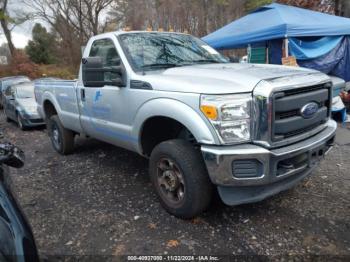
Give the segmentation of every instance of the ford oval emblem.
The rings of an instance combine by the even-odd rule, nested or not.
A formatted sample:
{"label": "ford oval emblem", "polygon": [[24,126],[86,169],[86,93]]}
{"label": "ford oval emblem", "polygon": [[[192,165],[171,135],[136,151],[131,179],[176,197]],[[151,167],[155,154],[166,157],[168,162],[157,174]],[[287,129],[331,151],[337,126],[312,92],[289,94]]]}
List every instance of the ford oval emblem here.
{"label": "ford oval emblem", "polygon": [[318,104],[314,102],[310,102],[303,106],[300,111],[302,117],[308,119],[308,118],[312,118],[316,113],[318,110]]}

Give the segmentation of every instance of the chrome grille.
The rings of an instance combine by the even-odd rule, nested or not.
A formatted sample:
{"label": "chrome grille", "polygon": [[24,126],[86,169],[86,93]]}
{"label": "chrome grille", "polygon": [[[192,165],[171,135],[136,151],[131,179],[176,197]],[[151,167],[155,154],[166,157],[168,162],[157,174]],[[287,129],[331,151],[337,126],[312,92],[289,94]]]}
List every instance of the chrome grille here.
{"label": "chrome grille", "polygon": [[[276,142],[314,130],[327,121],[330,115],[331,103],[331,84],[324,84],[280,91],[272,94],[272,110],[271,141]],[[309,102],[315,102],[318,106],[317,110],[314,116],[308,119],[303,117],[301,114],[301,108]]]}

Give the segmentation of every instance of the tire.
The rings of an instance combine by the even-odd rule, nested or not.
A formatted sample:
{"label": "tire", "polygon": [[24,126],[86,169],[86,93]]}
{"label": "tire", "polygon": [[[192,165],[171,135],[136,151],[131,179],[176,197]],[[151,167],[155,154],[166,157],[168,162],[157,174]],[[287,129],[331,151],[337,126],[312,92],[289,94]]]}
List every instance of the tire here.
{"label": "tire", "polygon": [[26,126],[24,125],[23,120],[20,114],[18,112],[17,114],[17,124],[18,126],[22,131],[26,130]]}
{"label": "tire", "polygon": [[5,116],[6,122],[8,123],[12,120],[7,116],[5,108],[3,111]]}
{"label": "tire", "polygon": [[63,155],[66,155],[72,153],[74,149],[74,133],[70,130],[64,128],[58,116],[56,115],[52,115],[54,116],[51,116],[48,122],[48,131],[51,142],[55,150],[59,153]]}
{"label": "tire", "polygon": [[175,139],[163,142],[156,146],[153,151],[150,158],[150,176],[152,183],[155,188],[162,205],[170,214],[183,219],[189,219],[198,215],[207,209],[210,204],[213,192],[213,186],[208,176],[204,161],[199,151],[194,148],[192,144],[184,140],[179,139]]}

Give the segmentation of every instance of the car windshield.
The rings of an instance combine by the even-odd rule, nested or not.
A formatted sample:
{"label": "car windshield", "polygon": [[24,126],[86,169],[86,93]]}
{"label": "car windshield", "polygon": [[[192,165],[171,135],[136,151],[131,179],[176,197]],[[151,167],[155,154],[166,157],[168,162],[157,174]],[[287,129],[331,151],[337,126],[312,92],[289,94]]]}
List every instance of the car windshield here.
{"label": "car windshield", "polygon": [[135,71],[145,71],[161,69],[187,65],[211,63],[226,63],[229,61],[223,56],[204,42],[190,35],[170,33],[132,33],[120,35],[121,44],[131,65]]}
{"label": "car windshield", "polygon": [[16,97],[20,99],[25,99],[32,98],[36,97],[34,95],[34,90],[33,86],[19,86],[21,87],[17,87],[16,93]]}

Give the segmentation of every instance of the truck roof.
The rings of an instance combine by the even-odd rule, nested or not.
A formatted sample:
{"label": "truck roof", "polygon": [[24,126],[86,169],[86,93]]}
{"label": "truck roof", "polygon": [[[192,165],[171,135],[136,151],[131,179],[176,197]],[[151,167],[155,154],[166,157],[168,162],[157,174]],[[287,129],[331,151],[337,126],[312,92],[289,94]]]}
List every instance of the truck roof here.
{"label": "truck roof", "polygon": [[117,36],[125,34],[130,34],[143,33],[156,34],[154,33],[161,34],[176,34],[189,35],[185,33],[176,32],[172,32],[164,31],[163,32],[157,31],[128,31],[120,30],[118,31],[110,32],[93,36],[91,39],[94,39],[102,37],[107,37],[112,35]]}

